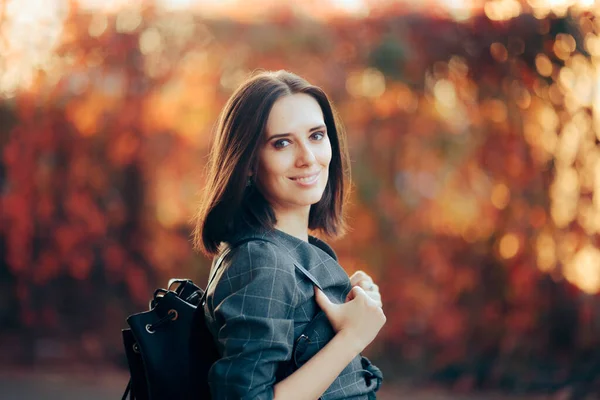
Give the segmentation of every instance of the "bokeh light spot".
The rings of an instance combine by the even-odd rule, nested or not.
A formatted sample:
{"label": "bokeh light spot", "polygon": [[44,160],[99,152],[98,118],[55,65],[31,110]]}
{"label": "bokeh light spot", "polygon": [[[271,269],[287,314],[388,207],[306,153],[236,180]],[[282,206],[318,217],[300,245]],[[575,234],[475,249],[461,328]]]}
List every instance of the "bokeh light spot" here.
{"label": "bokeh light spot", "polygon": [[508,57],[508,51],[504,45],[500,43],[496,42],[497,43],[493,43],[490,47],[490,52],[492,56],[496,61],[503,62],[507,61]]}
{"label": "bokeh light spot", "polygon": [[541,76],[549,77],[552,74],[553,70],[553,65],[547,55],[543,54],[538,54],[536,57],[535,61],[536,67]]}
{"label": "bokeh light spot", "polygon": [[590,245],[588,245],[580,250],[565,267],[564,271],[566,279],[580,288],[580,289],[589,294],[597,294],[600,290],[600,250]]}
{"label": "bokeh light spot", "polygon": [[498,209],[504,209],[508,204],[510,200],[510,192],[507,186],[502,183],[494,185],[491,196],[491,201],[494,206]]}
{"label": "bokeh light spot", "polygon": [[504,235],[500,241],[499,246],[499,252],[502,258],[507,259],[513,258],[517,254],[519,250],[519,238],[514,234],[511,233]]}

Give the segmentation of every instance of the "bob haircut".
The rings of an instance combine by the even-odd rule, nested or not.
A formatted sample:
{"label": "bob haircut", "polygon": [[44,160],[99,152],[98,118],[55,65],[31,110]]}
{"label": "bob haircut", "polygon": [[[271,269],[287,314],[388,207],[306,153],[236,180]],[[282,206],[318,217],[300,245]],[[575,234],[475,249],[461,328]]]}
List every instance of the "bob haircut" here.
{"label": "bob haircut", "polygon": [[251,77],[236,90],[227,102],[219,117],[216,131],[210,150],[205,190],[196,215],[193,237],[195,248],[208,255],[217,254],[221,242],[226,242],[241,229],[249,227],[270,230],[276,222],[276,217],[271,206],[257,188],[255,184],[247,185],[250,173],[256,176],[259,148],[264,144],[266,124],[273,105],[279,98],[298,93],[308,94],[317,101],[322,111],[332,150],[332,157],[329,167],[329,178],[321,200],[310,207],[308,229],[320,231],[331,238],[345,233],[343,206],[346,200],[345,185],[349,184],[350,173],[345,133],[328,98],[321,88],[312,85],[302,78],[284,70],[274,72],[261,72]]}

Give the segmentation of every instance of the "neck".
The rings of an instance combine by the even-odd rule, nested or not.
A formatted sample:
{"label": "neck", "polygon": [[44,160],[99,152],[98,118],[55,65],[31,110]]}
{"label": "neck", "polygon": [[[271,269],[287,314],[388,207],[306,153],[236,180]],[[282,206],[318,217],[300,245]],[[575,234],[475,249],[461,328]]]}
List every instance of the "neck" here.
{"label": "neck", "polygon": [[308,226],[310,207],[307,207],[301,211],[297,210],[275,210],[276,220],[275,228],[300,239],[301,240],[308,242]]}

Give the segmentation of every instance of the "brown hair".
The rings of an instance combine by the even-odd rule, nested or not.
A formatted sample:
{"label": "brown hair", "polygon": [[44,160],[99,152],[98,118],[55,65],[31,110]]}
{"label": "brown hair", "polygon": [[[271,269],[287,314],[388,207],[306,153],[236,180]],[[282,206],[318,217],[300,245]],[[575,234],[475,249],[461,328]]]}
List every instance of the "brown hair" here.
{"label": "brown hair", "polygon": [[302,78],[289,72],[281,70],[276,72],[262,72],[253,76],[241,85],[228,100],[219,117],[216,132],[209,156],[208,169],[205,191],[195,219],[194,238],[194,247],[208,255],[217,254],[220,243],[228,241],[236,231],[248,226],[272,230],[276,220],[273,209],[254,184],[247,187],[249,172],[255,173],[258,163],[257,156],[272,106],[281,97],[298,93],[308,94],[316,100],[322,110],[332,150],[332,157],[329,167],[329,178],[321,200],[310,208],[308,229],[318,230],[331,237],[344,233],[343,205],[346,199],[344,187],[350,174],[345,135],[328,98],[321,88],[312,85]]}

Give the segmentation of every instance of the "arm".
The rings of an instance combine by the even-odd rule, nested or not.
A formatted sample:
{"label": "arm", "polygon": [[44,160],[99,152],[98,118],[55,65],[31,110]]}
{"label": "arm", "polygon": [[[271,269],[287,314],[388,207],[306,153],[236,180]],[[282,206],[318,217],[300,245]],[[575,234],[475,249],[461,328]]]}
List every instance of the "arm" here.
{"label": "arm", "polygon": [[251,242],[237,248],[232,254],[231,260],[215,288],[213,296],[214,316],[218,327],[217,338],[222,356],[210,369],[208,378],[212,396],[214,400],[236,399],[273,399],[273,389],[277,367],[291,358],[294,338],[294,311],[298,296],[293,263],[288,265],[269,242]]}
{"label": "arm", "polygon": [[359,354],[359,350],[353,350],[351,338],[339,332],[330,342],[300,368],[288,377],[275,385],[274,390],[274,399],[296,400],[312,400],[317,399],[322,395],[341,372],[352,360],[355,356]]}
{"label": "arm", "polygon": [[357,355],[373,340],[386,321],[385,315],[378,303],[367,295],[362,288],[357,286],[352,289],[348,296],[347,302],[343,304],[333,304],[323,292],[315,288],[315,299],[320,307],[325,313],[337,333],[331,341],[298,370],[275,386],[275,395],[277,399],[316,399],[326,390],[345,367]]}

